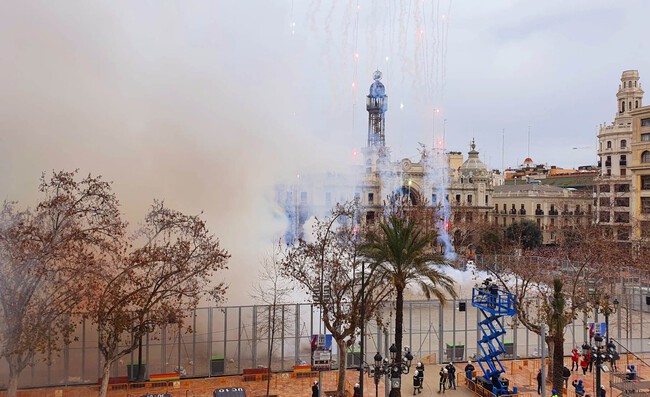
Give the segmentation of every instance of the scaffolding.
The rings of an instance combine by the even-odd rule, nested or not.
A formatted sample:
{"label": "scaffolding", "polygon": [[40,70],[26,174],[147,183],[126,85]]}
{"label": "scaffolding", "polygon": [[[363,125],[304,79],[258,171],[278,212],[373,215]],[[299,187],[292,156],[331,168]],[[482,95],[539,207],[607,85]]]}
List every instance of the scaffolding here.
{"label": "scaffolding", "polygon": [[507,381],[501,378],[501,374],[505,373],[505,369],[498,357],[506,352],[500,337],[506,333],[501,321],[501,316],[512,316],[516,313],[515,306],[515,295],[501,290],[488,279],[481,286],[472,290],[472,305],[479,310],[483,319],[478,322],[481,332],[481,337],[478,341],[478,346],[482,354],[477,361],[484,374],[480,380],[488,390],[492,389],[494,394],[499,395],[511,394],[508,389],[509,385]]}

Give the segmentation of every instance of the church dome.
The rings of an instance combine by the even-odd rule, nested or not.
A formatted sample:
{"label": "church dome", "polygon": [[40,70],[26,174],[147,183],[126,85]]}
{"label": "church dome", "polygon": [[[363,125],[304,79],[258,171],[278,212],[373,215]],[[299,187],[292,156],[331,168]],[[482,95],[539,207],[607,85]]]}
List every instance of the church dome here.
{"label": "church dome", "polygon": [[475,144],[474,139],[471,144],[471,149],[468,153],[468,159],[461,165],[460,170],[461,175],[467,177],[486,177],[489,173],[488,168],[479,158],[479,152],[475,150]]}

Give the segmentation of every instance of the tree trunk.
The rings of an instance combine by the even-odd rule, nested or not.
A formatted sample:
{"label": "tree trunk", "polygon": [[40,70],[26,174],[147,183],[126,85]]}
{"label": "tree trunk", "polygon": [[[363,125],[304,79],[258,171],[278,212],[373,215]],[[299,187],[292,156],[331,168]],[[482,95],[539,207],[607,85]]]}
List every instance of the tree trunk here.
{"label": "tree trunk", "polygon": [[546,338],[549,352],[550,364],[550,372],[548,376],[551,378],[553,387],[554,389],[558,390],[558,394],[563,394],[560,392],[564,387],[564,382],[562,374],[564,363],[564,357],[563,348],[564,338],[563,333],[559,335],[550,335]]}
{"label": "tree trunk", "polygon": [[343,339],[336,341],[338,346],[339,354],[339,367],[338,371],[337,396],[340,397],[345,397],[346,372],[347,362],[347,350],[345,342]]}
{"label": "tree trunk", "polygon": [[102,368],[102,381],[100,387],[99,393],[99,397],[106,397],[108,388],[109,380],[110,376],[111,362],[105,362]]}
{"label": "tree trunk", "polygon": [[[397,287],[396,290],[396,306],[395,339],[395,345],[397,349],[396,359],[396,363],[401,363],[402,350],[403,332],[403,288]],[[401,397],[401,389],[390,389],[390,397]],[[401,371],[399,376],[401,377]]]}
{"label": "tree trunk", "polygon": [[17,397],[18,382],[19,376],[22,370],[19,365],[17,358],[12,356],[6,358],[9,365],[9,380],[7,392],[7,397]]}
{"label": "tree trunk", "polygon": [[563,351],[564,337],[562,333],[558,335],[554,335],[553,367],[553,383],[554,387],[558,390],[563,390],[563,386],[564,382],[562,374],[563,370],[564,362],[564,353]]}

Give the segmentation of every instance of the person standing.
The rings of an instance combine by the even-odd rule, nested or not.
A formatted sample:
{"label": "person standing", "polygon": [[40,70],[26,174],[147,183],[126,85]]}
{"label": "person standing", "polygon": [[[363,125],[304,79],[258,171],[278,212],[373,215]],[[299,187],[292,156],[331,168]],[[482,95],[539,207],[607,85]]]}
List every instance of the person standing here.
{"label": "person standing", "polygon": [[572,364],[571,371],[576,370],[574,371],[578,371],[580,368],[579,364],[580,354],[576,346],[572,351],[572,357],[571,355]]}
{"label": "person standing", "polygon": [[361,397],[360,390],[360,384],[358,383],[354,385],[354,390],[353,397]]}
{"label": "person standing", "polygon": [[418,362],[416,368],[418,375],[419,380],[420,388],[419,392],[421,393],[424,383],[424,365],[420,362]]}
{"label": "person standing", "polygon": [[600,388],[600,397],[606,397],[606,392],[607,394],[606,387],[603,385],[601,385]]}
{"label": "person standing", "polygon": [[552,396],[550,397],[558,397],[558,395],[556,389],[552,389]]}
{"label": "person standing", "polygon": [[589,364],[587,360],[587,356],[582,356],[580,363],[580,366],[582,370],[583,374],[583,376],[586,376]]}
{"label": "person standing", "polygon": [[413,377],[414,396],[416,393],[421,393],[422,385],[421,381],[420,380],[420,371],[416,369],[414,372]]}
{"label": "person standing", "polygon": [[446,368],[448,372],[448,381],[449,387],[448,387],[451,391],[452,387],[455,391],[456,387],[456,376],[455,378],[456,369],[454,365],[450,362],[447,366]]}
{"label": "person standing", "polygon": [[591,374],[593,371],[594,357],[591,351],[590,350],[587,354],[588,369]]}
{"label": "person standing", "polygon": [[566,364],[565,364],[563,368],[563,372],[562,374],[564,382],[564,387],[567,388],[568,388],[568,382],[571,375],[571,372]]}
{"label": "person standing", "polygon": [[574,380],[572,383],[572,385],[575,389],[575,391],[576,395],[580,396],[584,396],[585,392],[584,388],[583,381],[581,378],[578,382],[578,380]]}
{"label": "person standing", "polygon": [[538,395],[541,395],[542,383],[542,376],[541,367],[539,371],[538,370],[537,378],[536,376],[538,386],[537,391]]}
{"label": "person standing", "polygon": [[319,385],[318,381],[314,381],[313,385],[312,386],[312,397],[319,397]]}
{"label": "person standing", "polygon": [[440,378],[439,381],[439,389],[438,393],[445,393],[446,388],[447,376],[448,370],[444,367],[442,367],[439,373]]}
{"label": "person standing", "polygon": [[476,368],[472,365],[472,361],[470,360],[468,360],[468,362],[464,369],[466,376],[469,380],[472,380],[472,374],[475,369]]}

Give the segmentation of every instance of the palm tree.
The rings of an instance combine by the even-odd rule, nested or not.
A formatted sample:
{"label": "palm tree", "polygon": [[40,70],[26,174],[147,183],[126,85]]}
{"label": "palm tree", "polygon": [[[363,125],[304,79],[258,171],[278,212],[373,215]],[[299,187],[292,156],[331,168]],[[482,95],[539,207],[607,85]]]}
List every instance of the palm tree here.
{"label": "palm tree", "polygon": [[[385,280],[389,280],[396,293],[395,342],[397,349],[397,362],[401,361],[403,333],[403,292],[409,283],[417,283],[429,300],[433,294],[444,305],[447,300],[447,295],[457,297],[453,279],[434,266],[431,262],[443,262],[442,256],[434,253],[433,249],[437,236],[436,231],[430,231],[417,222],[415,214],[402,211],[398,211],[390,214],[383,220],[379,222],[379,227],[369,231],[362,247],[363,254],[370,262],[374,272]],[[400,396],[399,389],[391,390],[391,396]]]}

